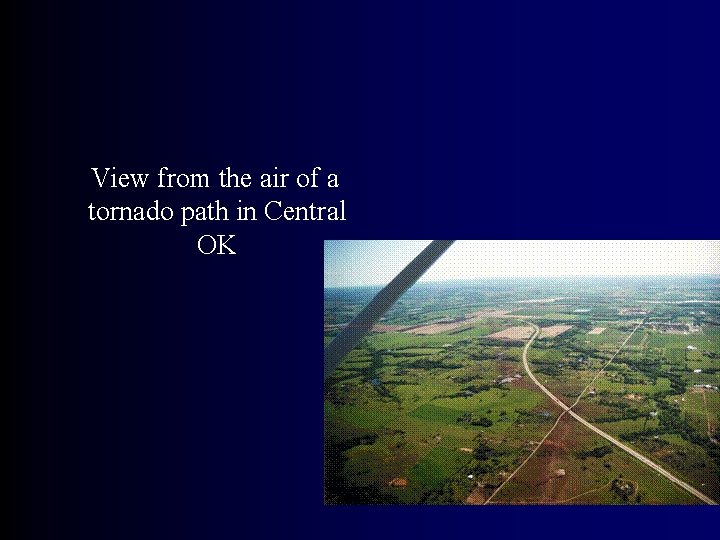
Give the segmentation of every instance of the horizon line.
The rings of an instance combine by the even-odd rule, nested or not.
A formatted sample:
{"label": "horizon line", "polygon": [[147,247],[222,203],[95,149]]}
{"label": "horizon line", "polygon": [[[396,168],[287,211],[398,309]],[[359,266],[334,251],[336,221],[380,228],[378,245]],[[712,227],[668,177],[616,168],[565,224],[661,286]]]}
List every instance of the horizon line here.
{"label": "horizon line", "polygon": [[[713,278],[720,279],[720,274],[711,274],[699,273],[697,274],[600,274],[596,275],[588,274],[539,275],[519,276],[487,276],[467,278],[452,278],[448,279],[419,281],[414,284],[413,287],[421,284],[432,284],[456,282],[471,282],[487,280],[506,279],[535,279],[539,278],[543,279],[552,278],[589,278],[593,279],[600,278],[648,278],[653,279],[662,278],[666,279],[689,278]],[[388,283],[362,283],[364,284],[344,285],[338,285],[324,286],[324,289],[334,289],[364,287],[384,287]]]}

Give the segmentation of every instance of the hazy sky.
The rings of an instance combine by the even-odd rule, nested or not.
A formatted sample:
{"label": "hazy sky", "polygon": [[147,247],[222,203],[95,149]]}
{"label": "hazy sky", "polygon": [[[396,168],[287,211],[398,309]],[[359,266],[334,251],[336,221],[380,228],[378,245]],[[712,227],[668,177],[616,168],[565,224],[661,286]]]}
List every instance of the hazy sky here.
{"label": "hazy sky", "polygon": [[[705,274],[720,275],[720,241],[456,241],[419,281],[431,281],[493,277],[609,275],[682,275]],[[324,287],[386,284],[427,245],[430,241],[325,241]]]}

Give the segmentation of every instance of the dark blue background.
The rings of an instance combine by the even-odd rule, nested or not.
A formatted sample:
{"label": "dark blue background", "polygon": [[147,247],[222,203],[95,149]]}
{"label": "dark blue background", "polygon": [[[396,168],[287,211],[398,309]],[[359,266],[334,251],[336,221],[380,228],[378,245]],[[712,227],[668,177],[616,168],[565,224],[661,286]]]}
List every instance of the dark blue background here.
{"label": "dark blue background", "polygon": [[[709,2],[497,2],[474,3],[408,2],[246,3],[230,7],[180,2],[26,6],[9,17],[10,152],[7,259],[14,272],[10,333],[6,401],[10,419],[12,507],[20,538],[212,538],[339,534],[343,537],[576,534],[588,538],[707,531],[718,515],[707,508],[325,508],[322,490],[322,240],[326,238],[718,238],[718,15]],[[233,223],[181,229],[173,225],[138,223],[88,223],[87,204],[208,201],[208,194],[99,191],[88,168],[112,166],[154,171],[159,167],[217,170],[230,164],[239,168],[323,166],[341,173],[341,190],[280,193],[287,203],[346,199],[348,222],[277,222]],[[203,257],[194,250],[195,238],[204,231],[237,234],[238,257]],[[251,191],[240,198],[256,205],[268,196]]]}

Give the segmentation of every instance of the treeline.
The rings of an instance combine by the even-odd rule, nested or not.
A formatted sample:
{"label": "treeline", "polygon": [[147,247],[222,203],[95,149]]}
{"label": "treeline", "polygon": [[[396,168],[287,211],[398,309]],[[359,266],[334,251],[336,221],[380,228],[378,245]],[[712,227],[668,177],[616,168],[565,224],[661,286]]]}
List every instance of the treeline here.
{"label": "treeline", "polygon": [[649,412],[634,408],[629,408],[625,409],[622,409],[619,414],[610,414],[601,416],[594,418],[594,421],[599,423],[608,422],[613,422],[625,420],[634,420],[642,418],[648,418],[648,413]]}
{"label": "treeline", "polygon": [[613,451],[612,445],[605,445],[591,449],[593,450],[579,451],[575,453],[577,457],[582,460],[592,457],[597,458],[601,458],[605,456]]}
{"label": "treeline", "polygon": [[457,420],[458,423],[467,423],[474,426],[489,427],[493,425],[493,421],[488,418],[483,416],[477,417],[473,416],[470,412],[464,412]]}
{"label": "treeline", "polygon": [[397,499],[391,494],[382,492],[377,485],[372,484],[366,485],[359,485],[350,482],[343,472],[344,466],[348,459],[346,452],[355,446],[373,444],[378,438],[378,434],[361,430],[349,437],[337,426],[326,430],[325,445],[325,500],[327,504],[397,504]]}
{"label": "treeline", "polygon": [[477,444],[473,450],[472,456],[477,462],[474,466],[475,473],[479,475],[495,471],[500,463],[500,457],[506,453],[504,450],[490,447],[481,440],[478,440]]}
{"label": "treeline", "polygon": [[464,364],[456,363],[446,363],[443,359],[424,358],[420,358],[417,360],[405,362],[404,361],[403,366],[408,368],[423,369],[433,369],[437,368],[454,369],[462,368]]}
{"label": "treeline", "polygon": [[446,395],[442,397],[450,398],[469,397],[483,391],[488,390],[495,386],[488,384],[474,384],[467,386],[461,390],[452,394]]}
{"label": "treeline", "polygon": [[561,369],[557,363],[540,360],[533,360],[534,368],[535,372],[545,374],[551,376],[557,376],[561,374]]}

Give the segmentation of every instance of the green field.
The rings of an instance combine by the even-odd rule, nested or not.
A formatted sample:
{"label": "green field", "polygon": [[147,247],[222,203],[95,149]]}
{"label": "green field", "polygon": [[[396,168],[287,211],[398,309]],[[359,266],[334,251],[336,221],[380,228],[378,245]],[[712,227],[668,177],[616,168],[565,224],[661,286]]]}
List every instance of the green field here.
{"label": "green field", "polygon": [[410,415],[419,418],[433,422],[445,424],[455,424],[462,414],[462,411],[445,407],[429,404],[424,404],[413,411]]}
{"label": "green field", "polygon": [[471,457],[468,453],[456,451],[440,446],[434,448],[422,459],[415,464],[409,472],[408,478],[412,481],[416,482],[429,489],[434,490],[442,488],[446,481],[470,461]]}
{"label": "green field", "polygon": [[[586,388],[575,412],[711,497],[720,501],[720,449],[716,442],[720,431],[720,322],[720,307],[639,302],[666,298],[667,283],[652,287],[609,281],[582,288],[571,281],[547,285],[518,281],[482,288],[454,285],[436,290],[429,286],[407,292],[386,316],[384,324],[415,325],[462,317],[481,308],[510,310],[507,316],[479,320],[447,332],[431,335],[416,335],[405,332],[372,332],[348,355],[325,384],[326,500],[329,504],[460,504],[481,502],[529,457],[533,456],[497,494],[494,503],[555,504],[698,504],[699,500],[577,422],[557,421],[560,410],[528,377],[522,364],[523,343],[484,339],[487,335],[512,326],[571,324],[573,329],[552,339],[536,340],[528,354],[532,371],[549,390],[569,404]],[[325,324],[347,320],[367,302],[367,291],[358,293],[357,301],[347,290],[338,300],[326,303]],[[716,298],[720,295],[719,282],[683,282],[676,287],[684,293]],[[619,314],[631,308],[648,310],[646,324],[615,354],[641,316]],[[701,331],[682,335],[665,330],[678,323],[695,325]],[[533,304],[518,303],[529,298],[567,298],[572,300]],[[340,329],[331,327],[324,333],[326,345]],[[587,335],[594,326],[607,328],[601,335]]]}

